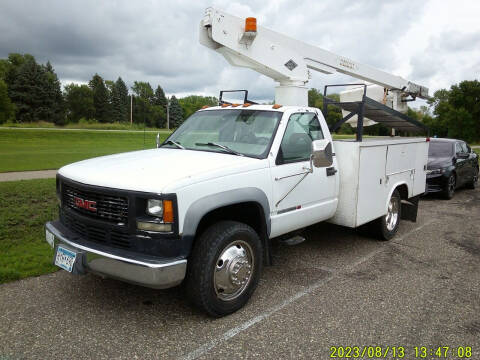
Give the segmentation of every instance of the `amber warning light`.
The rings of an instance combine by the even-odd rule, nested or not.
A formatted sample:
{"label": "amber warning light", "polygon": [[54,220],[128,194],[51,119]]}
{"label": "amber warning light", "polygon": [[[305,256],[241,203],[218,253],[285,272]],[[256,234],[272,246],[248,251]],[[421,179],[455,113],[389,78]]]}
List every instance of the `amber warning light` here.
{"label": "amber warning light", "polygon": [[257,30],[257,25],[256,18],[252,17],[248,17],[245,21],[245,32],[256,32]]}
{"label": "amber warning light", "polygon": [[244,44],[248,46],[253,42],[257,34],[257,25],[256,18],[252,17],[249,17],[245,19],[245,31],[244,31],[242,36],[239,41],[239,43]]}

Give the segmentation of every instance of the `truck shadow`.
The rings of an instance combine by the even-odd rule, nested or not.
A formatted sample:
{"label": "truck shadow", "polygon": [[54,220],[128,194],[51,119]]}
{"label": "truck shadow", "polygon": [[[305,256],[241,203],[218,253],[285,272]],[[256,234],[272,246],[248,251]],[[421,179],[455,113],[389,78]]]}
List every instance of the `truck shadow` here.
{"label": "truck shadow", "polygon": [[[271,305],[272,299],[278,300],[307,286],[325,277],[338,266],[340,259],[344,263],[360,252],[362,248],[376,246],[376,241],[360,235],[354,230],[326,223],[322,223],[305,229],[306,242],[293,246],[287,246],[277,241],[273,241],[272,246],[273,266],[265,267],[258,287],[248,306],[249,310],[242,309],[239,313],[256,309],[264,309]],[[74,281],[68,280],[62,276],[61,280],[67,282],[60,287],[65,291],[62,295],[68,304],[76,304],[82,308],[88,307],[91,312],[114,312],[120,319],[134,313],[137,321],[148,323],[151,316],[160,317],[162,323],[180,323],[187,318],[207,319],[206,315],[192,308],[186,299],[182,285],[173,289],[158,290],[146,288],[111,279],[105,279],[92,275],[80,277],[74,277]],[[74,291],[70,290],[74,286]]]}

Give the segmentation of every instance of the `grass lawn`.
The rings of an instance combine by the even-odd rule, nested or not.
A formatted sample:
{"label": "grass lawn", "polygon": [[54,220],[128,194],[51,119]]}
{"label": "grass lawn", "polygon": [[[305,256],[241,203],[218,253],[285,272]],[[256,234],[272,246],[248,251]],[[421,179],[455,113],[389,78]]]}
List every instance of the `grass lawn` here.
{"label": "grass lawn", "polygon": [[[145,146],[144,143],[144,132],[106,131],[55,130],[0,129],[0,172],[55,169],[72,162],[103,155],[155,147],[156,132],[145,132]],[[165,139],[169,133],[165,131],[160,133],[161,140]]]}
{"label": "grass lawn", "polygon": [[7,182],[0,182],[0,283],[16,280],[31,276],[35,276],[56,271],[57,267],[51,264],[53,254],[52,250],[45,240],[44,223],[57,218],[58,214],[55,190],[55,179],[34,180]]}
{"label": "grass lawn", "polygon": [[[93,129],[100,130],[98,129],[107,130],[144,130],[144,124],[117,123],[109,123],[87,122],[74,123],[68,124],[64,126],[57,126],[53,123],[42,121],[37,122],[29,123],[5,123],[1,125],[2,127],[17,128],[28,128],[71,129]],[[147,131],[168,131],[165,129],[161,129],[149,127],[145,127]]]}

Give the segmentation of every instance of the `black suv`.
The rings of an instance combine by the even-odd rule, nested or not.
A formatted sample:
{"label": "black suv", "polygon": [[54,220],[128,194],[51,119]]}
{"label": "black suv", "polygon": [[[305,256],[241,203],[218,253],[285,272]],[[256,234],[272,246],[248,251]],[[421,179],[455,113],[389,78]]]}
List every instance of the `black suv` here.
{"label": "black suv", "polygon": [[429,152],[429,156],[427,168],[427,184],[426,193],[441,192],[445,198],[450,199],[454,196],[455,189],[464,185],[470,188],[475,188],[478,181],[479,168],[478,155],[463,141],[454,139],[432,138],[430,141]]}

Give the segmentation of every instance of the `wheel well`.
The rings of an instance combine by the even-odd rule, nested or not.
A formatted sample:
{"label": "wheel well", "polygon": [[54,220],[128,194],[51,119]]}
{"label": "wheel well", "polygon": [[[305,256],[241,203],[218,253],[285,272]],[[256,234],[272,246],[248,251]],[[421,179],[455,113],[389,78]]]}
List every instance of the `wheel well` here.
{"label": "wheel well", "polygon": [[396,187],[396,189],[400,194],[401,199],[403,200],[407,200],[408,198],[408,188],[406,184],[402,184]]}
{"label": "wheel well", "polygon": [[255,202],[243,202],[218,208],[211,211],[204,215],[197,227],[196,232],[196,237],[205,231],[210,226],[218,221],[227,220],[237,221],[251,226],[257,233],[262,241],[263,243],[267,235],[266,232],[266,224],[264,212],[262,206]]}

